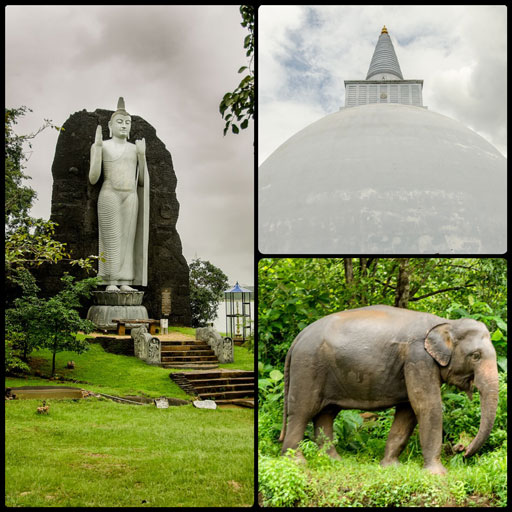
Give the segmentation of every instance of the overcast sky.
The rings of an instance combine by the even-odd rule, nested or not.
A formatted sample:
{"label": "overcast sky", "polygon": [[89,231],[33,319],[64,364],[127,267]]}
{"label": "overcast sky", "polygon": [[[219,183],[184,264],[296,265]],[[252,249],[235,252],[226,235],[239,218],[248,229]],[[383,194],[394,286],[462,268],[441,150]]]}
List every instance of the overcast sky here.
{"label": "overcast sky", "polygon": [[298,131],[315,121],[338,110],[344,103],[344,80],[365,79],[375,47],[383,25],[387,27],[397,55],[404,79],[423,79],[423,102],[429,109],[457,120],[481,135],[506,156],[507,54],[507,12],[505,6],[264,6],[259,8],[258,41],[259,45],[258,64],[258,159],[260,164],[280,145]]}
{"label": "overcast sky", "polygon": [[[19,134],[33,133],[47,118],[61,126],[71,114],[84,109],[91,112],[98,108],[116,110],[118,96],[123,96],[129,113],[143,118],[153,126],[171,154],[178,183],[176,193],[181,208],[177,228],[181,238],[185,258],[189,262],[196,257],[209,261],[223,270],[232,284],[237,280],[242,284],[253,285],[253,211],[254,153],[252,125],[238,134],[223,135],[224,122],[219,113],[218,106],[224,94],[235,89],[243,76],[237,73],[240,67],[249,64],[242,45],[248,30],[240,26],[241,18],[238,6],[8,6],[6,10],[6,106],[12,108],[24,105],[32,109],[19,124],[16,130]],[[33,178],[29,183],[37,192],[38,199],[31,213],[37,217],[50,218],[52,185],[51,169],[58,135],[57,131],[48,129],[35,138],[26,173]]]}

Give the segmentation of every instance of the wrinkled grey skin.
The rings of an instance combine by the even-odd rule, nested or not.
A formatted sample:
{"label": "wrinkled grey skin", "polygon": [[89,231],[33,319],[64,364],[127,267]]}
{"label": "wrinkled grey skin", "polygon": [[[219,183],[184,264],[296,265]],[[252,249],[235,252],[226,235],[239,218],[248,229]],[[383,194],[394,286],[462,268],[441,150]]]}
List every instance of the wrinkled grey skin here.
{"label": "wrinkled grey skin", "polygon": [[[390,431],[381,465],[385,466],[398,463],[398,459],[417,423],[424,460],[424,467],[434,474],[442,474],[446,472],[440,461],[442,438],[442,407],[440,387],[443,382],[454,385],[471,395],[473,385],[479,390],[481,402],[481,419],[479,432],[463,453],[467,457],[473,455],[487,439],[494,423],[498,399],[498,374],[495,351],[485,324],[471,319],[449,320],[430,314],[386,306],[370,306],[329,315],[315,322],[303,330],[293,342],[286,356],[283,429],[280,439],[283,443],[282,455],[290,448],[296,449],[304,434],[308,421],[313,420],[318,443],[333,438],[333,422],[340,409],[380,410],[396,406],[395,418]],[[334,458],[340,458],[333,445],[327,452]],[[326,436],[320,436],[321,428]]]}

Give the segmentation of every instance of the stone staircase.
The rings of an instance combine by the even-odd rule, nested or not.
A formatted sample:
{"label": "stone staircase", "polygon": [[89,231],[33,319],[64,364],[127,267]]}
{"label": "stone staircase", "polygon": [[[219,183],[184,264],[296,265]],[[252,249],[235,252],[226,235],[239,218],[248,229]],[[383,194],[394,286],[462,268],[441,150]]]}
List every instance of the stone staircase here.
{"label": "stone staircase", "polygon": [[218,367],[218,360],[215,354],[208,344],[202,341],[196,340],[165,340],[161,335],[161,366],[165,368],[202,369],[213,369]]}
{"label": "stone staircase", "polygon": [[190,371],[179,373],[171,373],[169,377],[187,393],[197,397],[201,400],[214,400],[217,405],[239,405],[254,408],[254,382],[254,371],[218,369],[216,370]]}

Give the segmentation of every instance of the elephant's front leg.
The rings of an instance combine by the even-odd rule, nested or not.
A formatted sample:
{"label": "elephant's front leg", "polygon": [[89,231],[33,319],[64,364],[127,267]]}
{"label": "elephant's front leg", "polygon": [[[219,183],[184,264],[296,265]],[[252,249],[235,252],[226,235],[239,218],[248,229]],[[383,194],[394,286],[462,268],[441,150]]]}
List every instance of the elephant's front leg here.
{"label": "elephant's front leg", "polygon": [[329,446],[326,452],[332,459],[340,460],[341,458],[337,452],[334,445],[333,428],[333,423],[338,411],[329,412],[323,411],[317,415],[314,419],[315,440],[320,449],[326,441],[329,445]]}
{"label": "elephant's front leg", "polygon": [[396,408],[394,420],[386,443],[385,454],[381,462],[381,466],[387,466],[395,464],[398,464],[398,458],[405,447],[417,423],[416,416],[410,404],[406,403],[397,405]]}
{"label": "elephant's front leg", "polygon": [[447,471],[442,464],[440,459],[442,440],[442,405],[440,389],[441,383],[438,368],[431,368],[428,363],[421,361],[415,364],[406,364],[404,373],[409,399],[418,421],[420,441],[424,460],[424,468],[434,474],[443,474]]}

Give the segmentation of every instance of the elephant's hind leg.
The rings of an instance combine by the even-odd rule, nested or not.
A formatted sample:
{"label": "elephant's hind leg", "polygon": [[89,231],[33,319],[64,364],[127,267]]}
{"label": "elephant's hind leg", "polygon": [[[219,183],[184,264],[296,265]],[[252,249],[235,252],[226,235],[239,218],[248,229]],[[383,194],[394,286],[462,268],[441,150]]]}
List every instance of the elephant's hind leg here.
{"label": "elephant's hind leg", "polygon": [[384,457],[381,462],[381,466],[388,466],[394,464],[398,464],[398,458],[405,447],[417,423],[416,417],[411,405],[409,403],[397,405],[394,419],[386,444]]}
{"label": "elephant's hind leg", "polygon": [[[282,447],[281,454],[285,455],[288,449],[297,450],[299,442],[303,439],[306,428],[309,421],[309,417],[299,413],[289,413],[287,420],[287,427],[285,436]],[[302,453],[297,452],[297,456],[301,459],[303,459]]]}
{"label": "elephant's hind leg", "polygon": [[327,442],[329,445],[326,452],[332,459],[340,460],[341,458],[335,449],[333,435],[333,424],[339,409],[330,411],[325,410],[315,416],[314,421],[315,441],[320,448]]}

